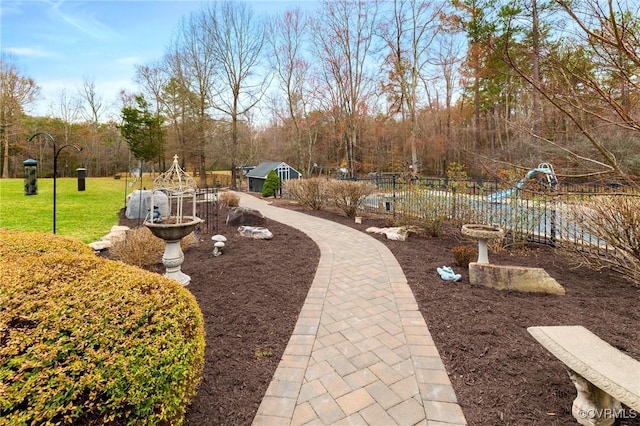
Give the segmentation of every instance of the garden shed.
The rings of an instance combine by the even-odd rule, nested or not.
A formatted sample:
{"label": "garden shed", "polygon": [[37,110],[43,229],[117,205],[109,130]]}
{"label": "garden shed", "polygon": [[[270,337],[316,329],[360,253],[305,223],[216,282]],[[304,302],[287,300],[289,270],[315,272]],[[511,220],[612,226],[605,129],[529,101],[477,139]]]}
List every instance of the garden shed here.
{"label": "garden shed", "polygon": [[281,182],[292,179],[299,179],[302,177],[301,173],[284,162],[263,162],[245,174],[248,180],[248,190],[251,192],[262,192],[263,186],[269,172],[272,170],[276,171],[279,177]]}

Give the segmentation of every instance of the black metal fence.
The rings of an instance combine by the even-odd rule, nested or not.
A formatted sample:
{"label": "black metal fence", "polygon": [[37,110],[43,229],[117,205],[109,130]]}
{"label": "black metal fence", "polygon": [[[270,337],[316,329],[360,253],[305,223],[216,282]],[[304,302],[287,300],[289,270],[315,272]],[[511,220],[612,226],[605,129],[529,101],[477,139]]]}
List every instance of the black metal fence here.
{"label": "black metal fence", "polygon": [[196,195],[196,215],[204,221],[198,226],[198,231],[203,234],[214,234],[218,233],[220,222],[219,216],[218,189],[216,188],[198,188]]}
{"label": "black metal fence", "polygon": [[363,201],[362,208],[366,211],[395,215],[405,218],[421,219],[438,218],[454,220],[464,223],[480,223],[500,226],[507,231],[507,238],[514,242],[531,242],[554,245],[560,241],[580,245],[590,250],[597,250],[606,253],[613,249],[608,243],[588,233],[575,218],[575,205],[581,200],[596,196],[622,192],[631,193],[631,189],[613,185],[559,184],[553,188],[541,186],[539,191],[530,191],[506,186],[499,181],[475,180],[455,180],[440,178],[421,178],[408,180],[393,176],[389,177],[376,177],[358,180],[371,182],[377,190]]}

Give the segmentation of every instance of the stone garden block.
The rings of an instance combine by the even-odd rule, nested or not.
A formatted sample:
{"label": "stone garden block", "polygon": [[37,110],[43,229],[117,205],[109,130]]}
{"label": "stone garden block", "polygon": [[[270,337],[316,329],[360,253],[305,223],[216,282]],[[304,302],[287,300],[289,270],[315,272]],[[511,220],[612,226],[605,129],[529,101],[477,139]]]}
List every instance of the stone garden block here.
{"label": "stone garden block", "polygon": [[515,266],[502,266],[485,263],[480,263],[474,262],[469,264],[469,280],[472,285],[480,285],[501,290],[513,290],[525,292],[534,292],[561,295],[565,295],[565,289],[542,268],[534,268]]}

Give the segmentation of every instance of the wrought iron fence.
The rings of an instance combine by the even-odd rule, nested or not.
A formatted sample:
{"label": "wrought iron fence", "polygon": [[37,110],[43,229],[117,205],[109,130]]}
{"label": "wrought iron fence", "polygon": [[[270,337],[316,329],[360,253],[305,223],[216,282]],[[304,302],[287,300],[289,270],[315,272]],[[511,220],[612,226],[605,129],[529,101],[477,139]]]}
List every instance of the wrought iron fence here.
{"label": "wrought iron fence", "polygon": [[198,226],[198,231],[203,234],[214,234],[218,233],[219,225],[219,219],[218,188],[199,188],[196,193],[196,215],[204,221]]}
{"label": "wrought iron fence", "polygon": [[582,199],[615,192],[628,192],[628,189],[610,185],[594,185],[562,184],[548,192],[531,192],[513,187],[505,187],[501,182],[484,180],[454,180],[442,178],[423,178],[406,180],[398,177],[376,177],[358,180],[372,182],[378,190],[364,200],[362,207],[365,211],[381,213],[408,218],[418,219],[439,218],[459,221],[463,223],[480,223],[498,225],[507,231],[507,242],[534,242],[555,246],[559,241],[570,242],[591,251],[595,250],[606,254],[613,249],[607,242],[599,239],[584,230],[571,212],[571,207]]}

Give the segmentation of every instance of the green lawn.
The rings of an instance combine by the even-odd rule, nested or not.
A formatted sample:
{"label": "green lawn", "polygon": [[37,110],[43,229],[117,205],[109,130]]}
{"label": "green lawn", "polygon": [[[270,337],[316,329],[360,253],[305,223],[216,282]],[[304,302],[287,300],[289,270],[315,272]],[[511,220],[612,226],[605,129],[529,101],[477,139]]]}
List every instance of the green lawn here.
{"label": "green lawn", "polygon": [[[77,238],[86,243],[102,238],[118,221],[117,212],[125,206],[125,197],[135,189],[139,189],[139,181],[132,187],[126,183],[124,179],[118,180],[111,178],[88,178],[85,182],[86,191],[77,191],[77,178],[58,178],[56,186],[57,201],[56,212],[56,234]],[[53,179],[38,179],[38,195],[24,195],[24,179],[0,179],[0,228],[15,230],[49,232],[53,231]]]}

